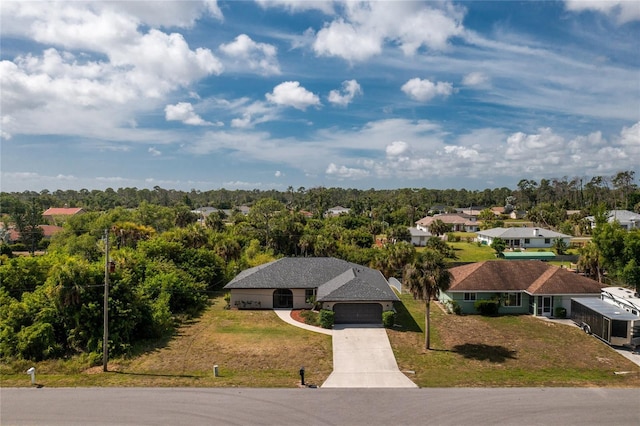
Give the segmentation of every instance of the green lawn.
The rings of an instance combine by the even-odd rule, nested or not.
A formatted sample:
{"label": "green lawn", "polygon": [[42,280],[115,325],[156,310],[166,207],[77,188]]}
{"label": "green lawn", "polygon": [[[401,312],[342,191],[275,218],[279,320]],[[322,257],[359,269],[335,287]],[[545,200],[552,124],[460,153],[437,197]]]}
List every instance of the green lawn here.
{"label": "green lawn", "polygon": [[[297,387],[299,382],[299,367],[305,365],[307,383],[321,385],[332,371],[332,345],[330,336],[314,333],[285,324],[271,311],[247,311],[225,310],[222,296],[217,296],[200,318],[184,326],[170,339],[147,347],[134,357],[113,359],[109,364],[109,372],[103,374],[100,360],[81,358],[34,363],[16,362],[0,365],[1,386],[31,386],[25,370],[35,364],[37,383],[47,387],[74,386],[282,387]],[[459,316],[445,314],[435,303],[432,307],[432,351],[424,350],[424,304],[402,294],[403,303],[398,305],[397,327],[387,331],[400,368],[421,387],[554,386],[582,387],[591,386],[640,387],[640,368],[618,354],[606,345],[576,328],[548,322],[528,316],[511,316],[488,318],[473,315]],[[220,377],[213,377],[213,365],[218,365]],[[615,375],[621,371],[631,373]]]}
{"label": "green lawn", "polygon": [[[413,299],[408,295],[401,295],[403,303],[399,308],[398,322],[402,327],[388,331],[400,370],[415,372],[410,376],[420,387],[446,387],[557,386],[580,387],[599,386],[640,387],[640,367],[620,355],[605,344],[575,327],[550,322],[527,315],[490,318],[476,315],[458,316],[444,313],[437,304],[432,303],[431,316],[431,350],[424,350],[424,303]],[[632,372],[627,374],[614,374],[621,371]]]}

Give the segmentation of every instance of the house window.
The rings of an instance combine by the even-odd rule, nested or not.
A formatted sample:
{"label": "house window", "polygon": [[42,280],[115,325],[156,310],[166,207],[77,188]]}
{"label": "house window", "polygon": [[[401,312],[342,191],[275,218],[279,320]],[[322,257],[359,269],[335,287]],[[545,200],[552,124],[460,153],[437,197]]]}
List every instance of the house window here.
{"label": "house window", "polygon": [[530,240],[529,238],[525,238],[524,243],[526,244],[530,244]]}
{"label": "house window", "polygon": [[519,292],[515,293],[504,293],[503,296],[503,306],[514,307],[520,307],[521,305],[521,294],[522,293]]}
{"label": "house window", "polygon": [[471,293],[465,292],[464,295],[464,301],[475,301],[476,299],[476,293]]}
{"label": "house window", "polygon": [[308,304],[309,302],[310,298],[311,299],[315,300],[316,293],[316,289],[314,288],[310,288],[312,289],[305,289],[305,300]]}
{"label": "house window", "polygon": [[546,243],[544,244],[550,244],[550,242],[551,242],[549,238],[545,238],[544,242]]}

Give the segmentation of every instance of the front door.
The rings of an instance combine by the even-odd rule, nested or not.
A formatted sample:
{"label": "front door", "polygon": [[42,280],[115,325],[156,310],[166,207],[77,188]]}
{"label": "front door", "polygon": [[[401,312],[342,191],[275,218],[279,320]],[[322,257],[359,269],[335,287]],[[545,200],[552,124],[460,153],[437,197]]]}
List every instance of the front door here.
{"label": "front door", "polygon": [[543,296],[542,305],[542,315],[545,316],[551,316],[552,308],[552,297],[550,296]]}
{"label": "front door", "polygon": [[537,304],[537,316],[551,316],[552,308],[552,296],[538,296],[537,299],[538,303]]}
{"label": "front door", "polygon": [[291,289],[276,289],[273,294],[273,308],[293,308],[293,295]]}

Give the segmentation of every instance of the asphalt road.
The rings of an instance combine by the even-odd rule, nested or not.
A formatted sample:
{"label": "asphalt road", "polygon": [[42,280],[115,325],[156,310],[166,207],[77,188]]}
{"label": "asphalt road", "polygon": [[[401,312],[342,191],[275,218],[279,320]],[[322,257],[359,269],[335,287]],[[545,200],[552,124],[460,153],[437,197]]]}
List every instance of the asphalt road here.
{"label": "asphalt road", "polygon": [[16,425],[368,425],[529,425],[640,425],[640,389],[563,388],[437,389],[273,389],[159,388],[1,388],[0,393],[0,422],[3,426]]}

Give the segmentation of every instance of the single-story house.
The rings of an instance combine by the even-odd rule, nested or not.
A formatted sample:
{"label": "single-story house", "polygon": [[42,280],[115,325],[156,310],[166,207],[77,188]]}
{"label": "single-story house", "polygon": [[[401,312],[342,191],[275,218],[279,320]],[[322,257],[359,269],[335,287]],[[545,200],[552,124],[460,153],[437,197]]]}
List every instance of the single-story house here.
{"label": "single-story house", "polygon": [[600,298],[602,285],[596,281],[565,269],[537,260],[525,260],[516,262],[497,260],[474,263],[451,268],[452,281],[448,290],[440,293],[439,300],[444,303],[455,302],[460,306],[462,313],[477,313],[473,303],[479,300],[489,300],[498,299],[502,302],[498,311],[502,314],[528,314],[550,317],[555,315],[555,308],[562,307],[566,309],[567,317],[571,312],[571,298],[586,297]]}
{"label": "single-story house", "polygon": [[460,213],[450,213],[448,214],[440,214],[433,216],[427,216],[421,219],[416,222],[416,228],[425,231],[429,231],[429,228],[435,220],[440,220],[446,224],[451,225],[452,231],[461,232],[476,232],[480,229],[479,224],[475,217]]}
{"label": "single-story house", "polygon": [[[21,237],[20,232],[16,228],[11,226],[5,230],[1,224],[0,226],[0,242],[11,244],[21,241]],[[62,231],[64,228],[59,226],[51,225],[39,225],[38,227],[42,230],[43,234],[42,235],[44,239],[51,239],[51,237],[57,233]]]}
{"label": "single-story house", "polygon": [[333,217],[338,216],[342,214],[349,214],[351,209],[340,206],[336,206],[327,210],[325,216],[329,217]]}
{"label": "single-story house", "polygon": [[486,230],[478,231],[476,240],[484,244],[491,245],[496,238],[500,238],[505,241],[508,248],[520,248],[524,249],[531,248],[551,248],[556,238],[562,238],[568,247],[570,243],[571,236],[546,229],[530,227],[513,227],[505,228],[499,227]]}
{"label": "single-story house", "polygon": [[65,221],[70,217],[73,216],[85,213],[85,210],[81,208],[72,208],[66,207],[58,208],[52,207],[43,212],[43,218],[47,220],[50,223],[56,225]]}
{"label": "single-story house", "polygon": [[[636,229],[640,229],[640,215],[630,211],[626,210],[612,210],[608,212],[608,222],[611,223],[617,221],[623,229],[628,230]],[[591,228],[595,228],[596,225],[594,216],[588,216],[586,219],[590,222]]]}
{"label": "single-story house", "polygon": [[410,227],[409,230],[411,237],[411,243],[415,246],[422,247],[426,246],[427,241],[433,236],[429,231],[424,230],[412,227]]}
{"label": "single-story house", "polygon": [[335,311],[335,323],[381,323],[383,311],[393,310],[393,302],[399,300],[383,275],[377,270],[335,258],[325,257],[302,257],[298,258],[283,258],[243,271],[223,288],[230,291],[230,306],[242,309],[276,309],[280,308],[299,309],[310,309],[316,301],[322,308]]}

